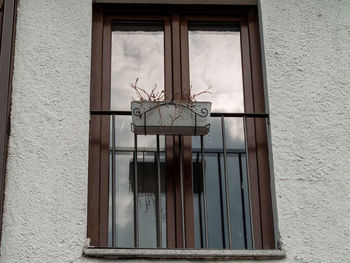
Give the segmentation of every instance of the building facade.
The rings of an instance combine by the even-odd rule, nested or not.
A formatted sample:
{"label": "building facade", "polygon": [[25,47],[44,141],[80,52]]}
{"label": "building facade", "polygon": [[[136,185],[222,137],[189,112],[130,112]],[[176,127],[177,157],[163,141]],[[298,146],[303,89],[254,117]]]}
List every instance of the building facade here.
{"label": "building facade", "polygon": [[[350,206],[350,134],[350,25],[350,2],[346,0],[332,1],[301,0],[289,1],[274,0],[246,1],[149,1],[132,1],[151,4],[202,4],[239,6],[246,5],[256,5],[258,17],[265,105],[270,121],[267,131],[269,155],[271,200],[275,246],[271,249],[234,253],[227,256],[232,260],[251,260],[265,258],[267,262],[347,262],[350,258],[350,228],[349,224]],[[93,48],[92,35],[96,12],[95,4],[90,0],[65,0],[61,1],[19,0],[17,6],[17,14],[12,85],[10,125],[5,183],[5,189],[0,262],[111,262],[111,259],[98,259],[106,250],[94,253],[87,238],[88,215],[89,133],[91,116],[90,109],[92,77],[91,73],[96,64],[92,59]],[[97,1],[100,3],[123,3],[130,1]],[[202,256],[207,252],[203,251],[196,254],[196,261]],[[134,261],[130,259],[112,259],[116,261]],[[143,261],[151,261],[144,256]]]}

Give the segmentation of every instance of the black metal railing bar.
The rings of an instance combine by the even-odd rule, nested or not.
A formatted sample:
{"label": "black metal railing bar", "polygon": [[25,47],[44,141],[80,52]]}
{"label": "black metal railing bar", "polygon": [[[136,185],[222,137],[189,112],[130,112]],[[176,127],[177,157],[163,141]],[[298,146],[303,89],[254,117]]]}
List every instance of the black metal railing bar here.
{"label": "black metal railing bar", "polygon": [[[201,168],[202,176],[201,180],[203,191],[203,217],[200,211],[201,247],[209,248],[208,216],[205,167],[205,154],[217,154],[218,156],[220,203],[222,212],[221,216],[223,235],[223,247],[232,249],[231,216],[230,205],[227,155],[238,154],[239,158],[239,163],[241,190],[242,211],[244,228],[244,241],[245,247],[248,247],[247,234],[247,228],[252,226],[247,225],[245,209],[246,204],[250,207],[249,201],[247,202],[243,192],[242,157],[244,154],[247,162],[249,158],[248,154],[247,135],[247,118],[265,118],[268,122],[269,115],[266,113],[211,113],[211,117],[220,117],[221,121],[222,139],[222,148],[208,149],[204,149],[204,138],[202,134],[200,137],[200,148],[193,148],[192,153],[197,153],[197,163],[201,154]],[[116,204],[115,200],[116,194],[116,165],[115,157],[117,153],[132,152],[134,161],[133,185],[134,189],[133,197],[134,209],[134,247],[139,248],[139,222],[138,199],[138,173],[137,169],[138,157],[138,153],[144,154],[148,152],[155,153],[155,159],[157,164],[156,191],[156,228],[157,248],[162,247],[162,223],[161,215],[162,211],[161,202],[161,179],[160,162],[161,164],[160,153],[165,153],[165,150],[160,150],[160,146],[159,135],[156,135],[156,148],[149,147],[145,147],[138,149],[137,139],[137,135],[134,133],[134,147],[116,147],[116,140],[115,117],[121,115],[128,116],[132,115],[130,111],[91,111],[91,115],[110,115],[112,118],[111,133],[112,131],[111,142],[111,146],[109,149],[112,155],[111,162],[112,174],[111,187],[112,195],[112,214],[111,218],[112,222],[112,246],[117,248],[116,225]],[[243,118],[244,137],[245,149],[227,149],[225,130],[225,117],[234,117]],[[183,247],[186,248],[186,239],[183,179],[183,158],[181,153],[180,155],[180,181],[182,232],[182,239]],[[221,169],[220,162],[221,154],[223,157],[225,191],[223,191],[223,185],[221,179]],[[226,206],[226,211],[227,231],[225,231],[224,208],[224,199]],[[180,135],[179,138],[180,153],[182,152],[182,139]],[[246,165],[247,173],[249,176],[249,165]],[[203,234],[202,223],[204,220],[204,241]],[[226,233],[229,245],[226,244]]]}
{"label": "black metal railing bar", "polygon": [[[269,114],[267,113],[226,113],[212,112],[210,115],[210,117],[222,117],[220,116],[227,117],[237,117],[256,118],[269,118]],[[132,116],[131,111],[101,111],[93,110],[89,112],[92,115],[111,115],[116,114],[114,115],[128,116]]]}

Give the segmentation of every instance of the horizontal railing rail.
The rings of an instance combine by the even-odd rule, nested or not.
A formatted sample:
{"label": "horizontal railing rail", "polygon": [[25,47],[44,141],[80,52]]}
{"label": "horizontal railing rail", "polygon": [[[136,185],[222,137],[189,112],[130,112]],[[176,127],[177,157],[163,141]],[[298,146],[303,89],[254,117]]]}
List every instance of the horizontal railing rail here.
{"label": "horizontal railing rail", "polygon": [[[269,114],[267,113],[227,113],[213,112],[209,115],[212,117],[237,117],[256,118],[269,118]],[[92,115],[115,115],[132,116],[131,111],[103,111],[94,110],[90,111],[91,116]]]}
{"label": "horizontal railing rail", "polygon": [[[138,152],[152,153],[157,151],[157,148],[153,147],[138,147]],[[223,153],[223,149],[221,148],[208,148],[204,149],[205,154],[206,153],[211,154]],[[231,148],[233,149],[227,148],[226,151],[227,153],[232,154],[240,154],[245,153],[245,149]],[[133,152],[135,148],[131,147],[115,147],[115,149],[114,150],[118,152]],[[192,152],[195,153],[200,153],[202,149],[198,148],[192,148]],[[110,147],[110,151],[112,151],[114,147]],[[165,152],[165,149],[161,150],[159,151],[161,152]]]}

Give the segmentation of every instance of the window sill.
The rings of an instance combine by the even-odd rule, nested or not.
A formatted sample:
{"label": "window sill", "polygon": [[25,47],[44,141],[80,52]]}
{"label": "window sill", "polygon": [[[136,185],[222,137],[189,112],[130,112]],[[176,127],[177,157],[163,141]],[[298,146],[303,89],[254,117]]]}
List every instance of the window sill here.
{"label": "window sill", "polygon": [[99,248],[89,247],[83,249],[84,256],[90,257],[101,258],[124,259],[172,259],[195,260],[230,260],[234,259],[247,260],[253,259],[257,260],[278,259],[282,259],[286,256],[284,250],[218,250],[210,249],[212,250],[190,249],[127,249]]}

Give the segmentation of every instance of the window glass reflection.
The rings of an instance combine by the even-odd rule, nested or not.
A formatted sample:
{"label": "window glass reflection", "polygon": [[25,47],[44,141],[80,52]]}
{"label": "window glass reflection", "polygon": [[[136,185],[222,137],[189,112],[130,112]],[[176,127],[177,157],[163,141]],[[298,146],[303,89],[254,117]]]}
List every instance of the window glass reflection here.
{"label": "window glass reflection", "polygon": [[190,81],[192,88],[192,94],[205,90],[210,87],[212,94],[204,94],[199,97],[200,100],[213,102],[212,108],[212,112],[244,112],[243,93],[242,68],[241,55],[240,32],[239,25],[235,23],[213,23],[189,22],[189,50],[190,72]]}
{"label": "window glass reflection", "polygon": [[[134,176],[133,169],[134,165],[133,152],[117,152],[115,157],[116,165],[116,197],[111,196],[111,185],[110,188],[109,226],[109,244],[111,247],[112,241],[112,219],[111,215],[112,211],[112,198],[115,198],[116,206],[116,231],[117,247],[134,247]],[[157,190],[156,185],[157,181],[157,167],[156,156],[154,152],[140,152],[138,155],[138,185],[139,241],[140,247],[149,248],[153,248],[157,247],[156,240],[157,235],[156,214],[156,200]],[[166,247],[166,206],[165,183],[165,155],[163,151],[160,153],[161,183],[161,209],[162,247]],[[112,174],[110,172],[110,183],[112,182],[111,178]]]}
{"label": "window glass reflection", "polygon": [[[125,116],[121,115],[119,116],[115,116],[115,135],[116,147],[121,148],[128,148],[133,150],[134,144],[134,133],[131,132],[131,128],[132,116]],[[150,136],[140,135],[136,138],[138,138],[138,151],[142,151],[147,149],[149,152],[150,150],[155,151],[156,149],[156,136]],[[160,151],[164,150],[165,146],[165,137],[160,135]],[[111,137],[112,135],[112,128],[111,129]],[[112,127],[112,121],[110,126]],[[109,140],[112,141],[112,139]]]}
{"label": "window glass reflection", "polygon": [[[208,134],[209,135],[204,136],[204,145],[205,149],[222,149],[222,138],[221,119],[219,118],[214,117],[210,118],[210,130]],[[192,136],[192,148],[195,149],[199,150],[200,148],[200,136]]]}
{"label": "window glass reflection", "polygon": [[[231,229],[231,233],[232,243],[233,249],[246,249],[246,240],[247,238],[245,224],[245,213],[244,215],[245,204],[243,199],[244,191],[248,189],[242,189],[241,181],[245,175],[243,173],[241,161],[241,155],[228,155],[227,160],[229,179],[230,199],[230,207]],[[222,157],[222,169],[224,161]]]}
{"label": "window glass reflection", "polygon": [[244,135],[243,120],[242,118],[231,118],[229,117],[224,119],[225,123],[225,130],[226,142],[227,148],[234,149],[245,149]]}
{"label": "window glass reflection", "polygon": [[[193,161],[193,181],[195,236],[195,248],[201,248],[205,247],[204,201],[204,191],[206,191],[207,205],[209,248],[213,249],[222,248],[229,248],[229,243],[227,211],[225,192],[224,158],[222,153],[205,153],[205,165],[206,189],[203,189],[201,155],[198,153],[194,153],[192,157]],[[249,197],[245,159],[244,153],[227,154],[227,164],[229,195],[232,249],[248,249],[252,248],[252,243],[250,221]]]}
{"label": "window glass reflection", "polygon": [[116,227],[117,247],[134,247],[134,216],[133,193],[130,186],[129,179],[129,164],[133,158],[132,153],[124,153],[122,154],[117,154],[116,159],[116,194],[115,198],[116,202]]}
{"label": "window glass reflection", "polygon": [[[227,149],[232,149],[241,150],[245,149],[244,133],[243,122],[243,118],[224,117],[226,145]],[[211,150],[218,149],[218,151],[222,151],[223,147],[222,136],[222,128],[221,117],[211,117],[210,122],[210,130],[208,135],[204,136],[204,145],[205,149],[209,149]],[[192,148],[195,150],[199,150],[200,146],[200,136],[192,136]]]}
{"label": "window glass reflection", "polygon": [[[155,153],[149,152],[138,153],[138,196],[139,230],[139,246],[145,248],[153,248],[157,247],[156,239],[157,237],[156,212],[157,175],[157,166]],[[162,226],[163,242],[162,247],[165,247],[166,243],[166,238],[164,234],[166,233],[165,225],[166,221],[165,194],[165,156],[163,152],[160,157],[161,161],[160,165],[161,169],[161,199],[162,209],[161,216],[162,220],[161,224]],[[134,164],[132,160],[130,163],[130,186],[133,193],[134,191],[134,175],[133,170]]]}
{"label": "window glass reflection", "polygon": [[[200,137],[192,138],[193,157],[194,203],[195,229],[195,247],[200,248],[205,246],[204,235],[203,190],[207,196],[209,248],[229,248],[227,209],[225,193],[225,177],[222,130],[224,124],[226,145],[230,214],[232,249],[238,249],[251,248],[251,239],[249,205],[246,168],[244,154],[245,148],[243,122],[241,118],[225,118],[223,124],[220,117],[212,117],[210,123],[210,133],[204,137],[205,165],[206,189],[201,189],[202,179],[200,148]],[[244,112],[244,107],[240,37],[240,31],[239,24],[231,23],[214,23],[192,22],[189,25],[189,45],[190,81],[192,88],[192,94],[200,92],[210,87],[211,94],[201,95],[200,100],[213,102],[212,112]]]}
{"label": "window glass reflection", "polygon": [[[115,227],[116,247],[134,247],[134,160],[133,156],[134,146],[134,135],[131,131],[131,116],[115,115],[115,127],[113,127],[113,121],[111,116],[110,129],[110,150],[109,173],[110,178],[109,197],[109,246],[112,246],[112,231],[113,227],[112,216],[113,211],[112,204],[113,198],[115,202]],[[157,222],[156,218],[157,210],[156,202],[157,192],[157,160],[156,156],[157,146],[156,136],[144,136],[142,135],[137,137],[138,143],[138,156],[137,160],[138,172],[138,199],[137,206],[139,217],[139,230],[138,234],[139,238],[139,246],[146,248],[153,248],[157,247],[156,239],[157,237]],[[160,155],[161,197],[161,213],[162,241],[162,247],[166,247],[166,206],[165,183],[165,136],[159,136]],[[115,173],[113,175],[112,162],[112,154],[114,150]],[[112,134],[114,130],[115,134],[115,144],[113,148]],[[112,177],[114,177],[115,196],[112,195],[113,180]]]}
{"label": "window glass reflection", "polygon": [[112,26],[112,47],[111,70],[111,110],[130,110],[130,102],[133,96],[136,100],[138,99],[129,85],[137,78],[139,79],[139,86],[148,92],[157,85],[159,91],[164,89],[164,43],[163,24],[158,22],[131,22],[121,21],[119,22],[114,22]]}

